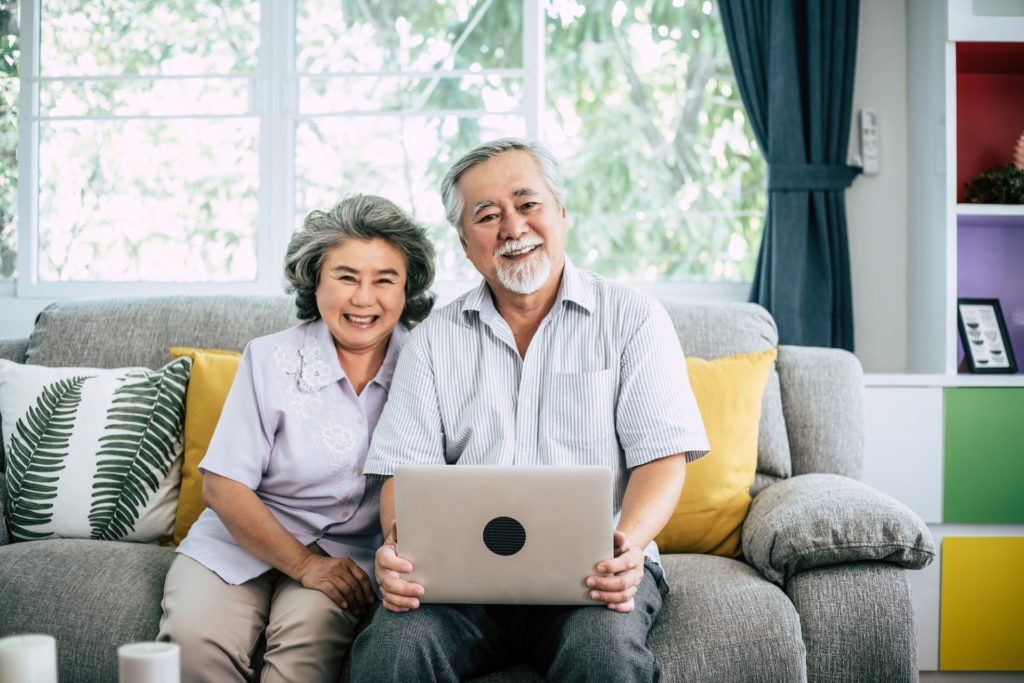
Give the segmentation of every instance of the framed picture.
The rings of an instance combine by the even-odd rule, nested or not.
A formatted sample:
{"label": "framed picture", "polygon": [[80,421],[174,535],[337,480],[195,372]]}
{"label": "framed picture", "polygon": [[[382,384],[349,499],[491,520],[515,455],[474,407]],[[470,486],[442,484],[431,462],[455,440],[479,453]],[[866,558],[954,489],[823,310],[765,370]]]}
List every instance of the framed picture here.
{"label": "framed picture", "polygon": [[974,299],[960,298],[957,303],[959,332],[965,352],[965,358],[971,373],[1016,373],[1017,367],[1012,348],[998,299]]}

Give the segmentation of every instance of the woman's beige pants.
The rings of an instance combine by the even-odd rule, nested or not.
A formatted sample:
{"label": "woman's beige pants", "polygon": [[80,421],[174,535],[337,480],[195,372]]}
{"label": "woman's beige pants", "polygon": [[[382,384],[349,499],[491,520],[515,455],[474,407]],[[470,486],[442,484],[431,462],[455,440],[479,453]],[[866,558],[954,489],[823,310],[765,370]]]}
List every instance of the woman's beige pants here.
{"label": "woman's beige pants", "polygon": [[266,648],[260,682],[322,682],[337,683],[343,659],[355,636],[358,617],[340,608],[321,591],[306,588],[274,569],[239,586],[228,584],[213,572],[189,557],[177,553],[166,578],[158,640],[176,642],[181,648],[182,683],[248,681],[252,679],[252,657],[260,637],[265,632]]}

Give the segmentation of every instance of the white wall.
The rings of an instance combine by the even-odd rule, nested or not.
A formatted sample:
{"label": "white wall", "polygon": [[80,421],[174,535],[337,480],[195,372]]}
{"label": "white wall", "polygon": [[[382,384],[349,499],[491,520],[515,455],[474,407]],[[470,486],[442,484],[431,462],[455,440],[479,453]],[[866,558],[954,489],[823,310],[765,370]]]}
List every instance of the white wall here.
{"label": "white wall", "polygon": [[[907,252],[906,248],[907,196],[907,99],[906,0],[862,0],[850,146],[851,158],[859,149],[858,112],[863,106],[878,109],[880,124],[880,172],[876,175],[860,175],[848,191],[846,201],[853,291],[855,352],[867,372],[904,372],[907,365]],[[935,10],[941,13],[944,5],[936,3]]]}

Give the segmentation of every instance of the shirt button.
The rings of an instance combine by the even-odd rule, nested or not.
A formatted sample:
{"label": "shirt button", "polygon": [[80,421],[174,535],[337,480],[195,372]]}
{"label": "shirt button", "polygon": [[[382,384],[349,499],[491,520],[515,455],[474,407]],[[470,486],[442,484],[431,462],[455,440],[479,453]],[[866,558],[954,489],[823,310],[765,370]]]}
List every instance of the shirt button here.
{"label": "shirt button", "polygon": [[357,417],[356,420],[357,424],[364,424],[365,422],[365,418],[361,416],[359,417]]}

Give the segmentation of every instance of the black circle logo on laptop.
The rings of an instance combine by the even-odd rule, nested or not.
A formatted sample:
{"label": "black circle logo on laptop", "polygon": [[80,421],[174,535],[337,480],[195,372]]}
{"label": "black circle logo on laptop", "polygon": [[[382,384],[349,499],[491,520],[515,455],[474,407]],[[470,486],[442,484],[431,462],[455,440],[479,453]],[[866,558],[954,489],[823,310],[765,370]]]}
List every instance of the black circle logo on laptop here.
{"label": "black circle logo on laptop", "polygon": [[496,554],[504,556],[511,556],[520,551],[525,544],[526,536],[525,530],[521,523],[510,517],[503,516],[495,518],[488,522],[483,531],[483,541],[487,548]]}

